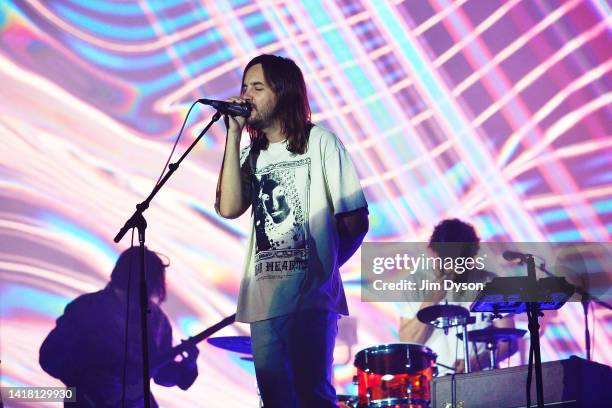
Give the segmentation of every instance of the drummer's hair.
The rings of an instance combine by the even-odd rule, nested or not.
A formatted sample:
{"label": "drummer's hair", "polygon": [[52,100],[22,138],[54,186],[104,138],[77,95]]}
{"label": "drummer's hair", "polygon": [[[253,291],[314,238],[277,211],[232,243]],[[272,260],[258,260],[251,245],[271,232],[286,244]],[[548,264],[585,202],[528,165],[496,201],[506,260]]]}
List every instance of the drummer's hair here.
{"label": "drummer's hair", "polygon": [[447,243],[463,243],[461,252],[458,256],[469,257],[473,257],[478,253],[480,238],[477,234],[475,228],[470,224],[456,218],[451,219],[446,219],[438,223],[435,227],[429,241],[429,248],[440,256],[448,249]]}

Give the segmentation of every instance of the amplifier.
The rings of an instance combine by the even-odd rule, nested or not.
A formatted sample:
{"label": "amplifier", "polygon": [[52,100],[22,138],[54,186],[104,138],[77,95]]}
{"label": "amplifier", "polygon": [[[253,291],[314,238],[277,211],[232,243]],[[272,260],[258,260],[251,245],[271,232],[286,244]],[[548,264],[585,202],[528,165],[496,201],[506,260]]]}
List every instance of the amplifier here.
{"label": "amplifier", "polygon": [[[454,385],[456,408],[513,408],[526,407],[526,395],[527,365],[517,367],[455,375],[454,379],[449,375],[433,379],[431,388],[432,400],[431,408],[453,408],[451,392]],[[566,360],[542,363],[543,393],[545,406],[559,408],[585,408],[612,407],[612,369],[608,366],[573,356]],[[532,376],[531,393],[531,407],[537,407],[535,369]]]}

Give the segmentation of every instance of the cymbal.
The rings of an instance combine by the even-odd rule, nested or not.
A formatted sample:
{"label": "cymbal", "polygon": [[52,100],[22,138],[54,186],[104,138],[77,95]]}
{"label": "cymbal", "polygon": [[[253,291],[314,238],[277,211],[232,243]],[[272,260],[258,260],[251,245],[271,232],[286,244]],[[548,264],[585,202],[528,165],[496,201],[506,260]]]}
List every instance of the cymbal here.
{"label": "cymbal", "polygon": [[[500,328],[492,326],[486,327],[488,328],[477,330],[468,331],[468,337],[469,341],[483,343],[494,343],[502,341],[507,341],[523,337],[527,331],[522,329],[510,328]],[[462,333],[458,333],[457,336],[462,341],[463,337]]]}
{"label": "cymbal", "polygon": [[249,336],[227,336],[225,337],[216,337],[207,339],[208,343],[216,347],[226,350],[239,353],[246,354],[252,354],[251,340]]}
{"label": "cymbal", "polygon": [[438,328],[445,328],[457,326],[466,323],[473,323],[473,318],[471,318],[468,309],[457,305],[434,305],[421,309],[417,314],[417,319],[423,323],[432,325]]}

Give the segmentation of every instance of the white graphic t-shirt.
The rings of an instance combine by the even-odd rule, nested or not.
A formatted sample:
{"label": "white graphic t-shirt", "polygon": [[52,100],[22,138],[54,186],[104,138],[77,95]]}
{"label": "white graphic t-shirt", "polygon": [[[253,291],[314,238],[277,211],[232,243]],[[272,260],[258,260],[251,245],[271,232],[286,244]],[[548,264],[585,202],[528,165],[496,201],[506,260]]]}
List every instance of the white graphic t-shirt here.
{"label": "white graphic t-shirt", "polygon": [[348,312],[344,291],[338,269],[337,257],[339,244],[335,215],[359,209],[367,206],[354,166],[344,146],[332,133],[315,125],[310,132],[307,150],[303,155],[288,152],[286,142],[270,143],[267,149],[256,153],[251,151],[250,146],[241,151],[241,165],[244,193],[251,197],[252,215],[252,227],[247,249],[247,257],[239,295],[236,321],[252,322],[280,316],[300,310],[311,309],[331,310],[347,316]]}

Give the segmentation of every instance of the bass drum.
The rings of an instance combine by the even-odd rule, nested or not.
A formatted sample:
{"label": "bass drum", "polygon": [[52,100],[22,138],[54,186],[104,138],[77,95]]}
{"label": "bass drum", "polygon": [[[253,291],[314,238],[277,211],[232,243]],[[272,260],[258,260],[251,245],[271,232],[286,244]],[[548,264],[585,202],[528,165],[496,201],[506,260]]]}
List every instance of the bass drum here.
{"label": "bass drum", "polygon": [[424,345],[409,343],[397,343],[374,346],[361,351],[356,354],[354,365],[357,369],[358,393],[358,407],[375,408],[379,407],[400,408],[429,408],[431,393],[431,381],[435,373],[436,354],[430,349]]}

